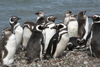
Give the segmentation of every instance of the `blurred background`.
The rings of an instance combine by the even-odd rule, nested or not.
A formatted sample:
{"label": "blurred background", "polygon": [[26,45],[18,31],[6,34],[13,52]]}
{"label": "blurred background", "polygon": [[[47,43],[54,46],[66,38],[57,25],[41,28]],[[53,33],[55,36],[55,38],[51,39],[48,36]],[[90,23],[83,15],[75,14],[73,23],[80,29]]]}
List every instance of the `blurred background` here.
{"label": "blurred background", "polygon": [[[21,24],[21,25],[26,21],[31,21],[36,22],[36,20],[37,16],[35,14],[37,11],[42,10],[45,14],[45,16],[54,15],[57,17],[56,21],[55,21],[56,23],[61,22],[63,22],[64,17],[65,15],[64,16],[65,11],[70,10],[73,12],[71,13],[76,15],[81,11],[85,10],[87,11],[86,15],[89,16],[96,14],[100,14],[100,0],[0,0],[0,36],[2,32],[2,28],[3,29],[7,27],[10,27],[9,20],[10,17],[13,16],[17,16],[21,18],[21,20],[19,21]],[[92,21],[90,18],[89,20],[90,26],[92,22]]]}

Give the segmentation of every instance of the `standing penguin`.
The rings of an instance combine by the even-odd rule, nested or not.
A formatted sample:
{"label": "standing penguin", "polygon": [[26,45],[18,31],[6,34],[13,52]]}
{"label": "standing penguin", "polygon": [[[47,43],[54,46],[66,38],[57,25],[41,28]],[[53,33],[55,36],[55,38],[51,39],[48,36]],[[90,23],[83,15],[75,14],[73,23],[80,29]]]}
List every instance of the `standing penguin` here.
{"label": "standing penguin", "polygon": [[66,25],[70,19],[70,14],[71,16],[72,11],[66,11],[65,13],[64,24]]}
{"label": "standing penguin", "polygon": [[67,27],[62,23],[60,23],[56,25],[57,33],[51,38],[48,48],[47,47],[46,53],[44,57],[47,58],[54,57],[54,58],[59,56],[65,49],[68,43],[69,39],[69,35],[67,29]]}
{"label": "standing penguin", "polygon": [[83,11],[79,13],[78,16],[78,37],[83,39],[87,39],[86,38],[88,34],[88,28],[89,27],[88,23],[89,25],[88,18],[85,13],[87,12],[85,11]]}
{"label": "standing penguin", "polygon": [[21,19],[16,16],[12,16],[9,20],[11,27],[12,30],[16,37],[17,45],[17,49],[18,49],[20,44],[21,44],[23,32],[23,28],[21,26],[19,22],[18,24],[18,20]]}
{"label": "standing penguin", "polygon": [[37,11],[39,12],[35,13],[38,17],[37,16],[37,20],[36,24],[43,24],[47,23],[47,20],[46,19],[43,11]]}
{"label": "standing penguin", "polygon": [[76,15],[70,15],[70,19],[67,24],[69,36],[72,37],[77,37],[78,35],[78,23],[76,19]]}
{"label": "standing penguin", "polygon": [[29,40],[26,50],[27,63],[31,63],[32,61],[36,61],[38,58],[42,58],[42,47],[41,42],[43,35],[42,36],[42,31],[44,28],[44,26],[42,25],[36,25],[34,29],[33,30],[32,34]]}
{"label": "standing penguin", "polygon": [[90,45],[90,49],[91,55],[96,57],[100,58],[100,40],[99,42],[100,38],[99,39],[100,35],[100,15],[96,14],[92,16],[91,17],[93,21],[92,25],[91,30],[87,37],[87,41],[90,37],[90,42],[91,40]]}
{"label": "standing penguin", "polygon": [[48,47],[50,41],[53,36],[56,32],[56,29],[52,28],[56,26],[55,22],[54,24],[56,17],[51,15],[51,17],[50,15],[47,19],[48,23],[46,24],[45,25],[45,29],[43,31],[43,36],[44,46],[44,50],[45,52]]}
{"label": "standing penguin", "polygon": [[2,48],[0,52],[1,54],[0,53],[1,56],[0,57],[2,57],[2,61],[3,65],[8,65],[13,63],[14,61],[14,56],[16,51],[17,45],[16,38],[14,34],[13,32],[12,34],[11,28],[5,28],[3,31],[2,37],[3,35],[2,40],[1,44],[0,42],[1,45],[0,46]]}
{"label": "standing penguin", "polygon": [[31,22],[25,22],[22,27],[23,27],[23,35],[22,42],[23,50],[25,50],[27,46],[27,44],[31,35],[32,35],[32,32],[35,26],[35,23]]}

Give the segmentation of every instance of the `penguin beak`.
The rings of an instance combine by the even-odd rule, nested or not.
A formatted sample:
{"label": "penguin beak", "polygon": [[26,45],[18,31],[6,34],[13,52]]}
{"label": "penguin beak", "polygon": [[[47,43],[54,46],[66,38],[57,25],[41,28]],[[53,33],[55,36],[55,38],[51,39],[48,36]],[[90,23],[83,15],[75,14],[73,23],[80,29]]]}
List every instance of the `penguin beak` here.
{"label": "penguin beak", "polygon": [[93,18],[93,16],[88,16],[88,18]]}
{"label": "penguin beak", "polygon": [[56,19],[57,19],[57,17],[53,18]]}
{"label": "penguin beak", "polygon": [[73,11],[69,11],[70,15],[72,12]]}
{"label": "penguin beak", "polygon": [[18,20],[21,20],[21,18],[18,18]]}
{"label": "penguin beak", "polygon": [[38,13],[38,12],[34,14],[36,15],[40,14]]}

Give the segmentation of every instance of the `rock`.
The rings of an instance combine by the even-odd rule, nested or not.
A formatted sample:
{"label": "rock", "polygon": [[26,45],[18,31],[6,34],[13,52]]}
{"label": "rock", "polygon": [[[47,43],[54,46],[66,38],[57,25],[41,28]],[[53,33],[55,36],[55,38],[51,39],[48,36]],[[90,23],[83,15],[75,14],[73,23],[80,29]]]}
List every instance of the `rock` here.
{"label": "rock", "polygon": [[86,61],[84,61],[84,64],[87,65],[89,63]]}

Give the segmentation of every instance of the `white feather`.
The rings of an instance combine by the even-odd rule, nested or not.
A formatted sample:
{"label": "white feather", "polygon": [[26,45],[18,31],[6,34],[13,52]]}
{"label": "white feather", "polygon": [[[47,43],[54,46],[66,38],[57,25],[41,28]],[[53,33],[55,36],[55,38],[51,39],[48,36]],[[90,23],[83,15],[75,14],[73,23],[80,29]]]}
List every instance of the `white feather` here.
{"label": "white feather", "polygon": [[[17,41],[17,50],[22,40],[23,30],[19,23],[18,23],[13,27],[17,29],[14,29],[14,32],[16,37],[16,41]],[[16,27],[17,27],[17,28]]]}
{"label": "white feather", "polygon": [[85,30],[86,31],[84,36],[83,39],[87,39],[86,38],[88,34],[88,28],[89,26],[88,17],[86,17],[86,21]]}
{"label": "white feather", "polygon": [[22,44],[24,48],[26,48],[30,37],[32,34],[32,33],[29,28],[25,27],[23,31],[23,43]]}
{"label": "white feather", "polygon": [[46,50],[51,39],[56,32],[56,29],[51,29],[54,25],[55,27],[55,23],[53,23],[47,26],[50,28],[46,28],[43,32],[43,35],[45,47],[44,50]]}
{"label": "white feather", "polygon": [[14,34],[13,34],[9,37],[9,41],[8,39],[6,46],[4,47],[6,48],[8,52],[7,56],[3,59],[3,64],[8,65],[12,63],[13,63],[14,59],[14,56],[16,51],[17,43],[16,42],[16,38]]}
{"label": "white feather", "polygon": [[68,25],[68,32],[70,37],[77,37],[78,33],[78,22],[76,21],[70,21]]}

